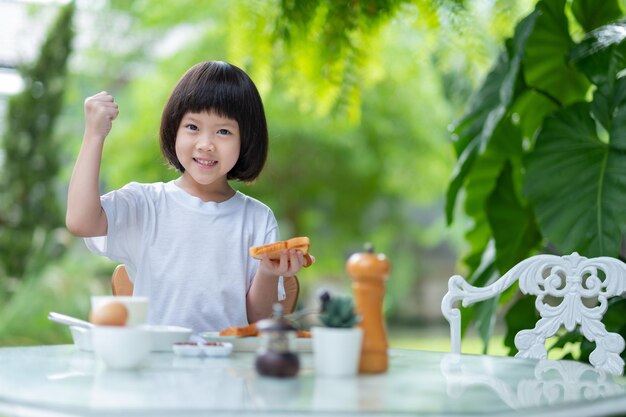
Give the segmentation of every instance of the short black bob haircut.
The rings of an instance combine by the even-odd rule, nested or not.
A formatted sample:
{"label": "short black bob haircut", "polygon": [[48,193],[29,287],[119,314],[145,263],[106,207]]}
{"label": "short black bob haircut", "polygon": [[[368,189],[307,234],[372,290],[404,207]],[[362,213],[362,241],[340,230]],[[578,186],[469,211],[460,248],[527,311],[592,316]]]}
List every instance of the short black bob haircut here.
{"label": "short black bob haircut", "polygon": [[161,151],[169,163],[180,172],[184,173],[184,168],[177,158],[175,148],[176,134],[183,116],[188,112],[214,112],[220,116],[236,120],[239,126],[241,143],[238,161],[227,175],[227,179],[248,182],[255,180],[263,169],[268,154],[268,130],[262,100],[254,83],[244,71],[234,65],[219,61],[207,61],[195,65],[184,74],[177,84],[164,108],[161,121],[160,136]]}

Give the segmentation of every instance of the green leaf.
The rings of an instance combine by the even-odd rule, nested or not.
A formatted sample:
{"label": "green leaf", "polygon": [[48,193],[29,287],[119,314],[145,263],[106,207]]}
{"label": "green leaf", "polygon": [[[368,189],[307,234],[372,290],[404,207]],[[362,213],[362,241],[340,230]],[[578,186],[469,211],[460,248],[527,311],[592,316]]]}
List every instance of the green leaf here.
{"label": "green leaf", "polygon": [[584,99],[589,87],[589,83],[582,74],[578,73],[575,69],[568,66],[566,59],[567,55],[574,44],[569,33],[567,18],[564,11],[566,0],[544,0],[537,4],[536,9],[540,14],[536,22],[535,27],[526,44],[524,60],[524,75],[527,85],[551,97],[555,100],[565,105]]}
{"label": "green leaf", "polygon": [[494,189],[498,175],[504,160],[502,155],[494,151],[491,145],[486,152],[479,157],[473,168],[467,177],[465,188],[466,194],[464,205],[465,213],[473,220],[473,226],[465,235],[466,240],[470,246],[470,253],[463,261],[474,271],[480,263],[480,259],[486,247],[492,236],[492,232],[487,219],[485,209],[485,202]]}
{"label": "green leaf", "polygon": [[[495,246],[491,240],[482,253],[480,263],[466,280],[474,286],[481,287],[488,285],[499,277],[495,265]],[[493,318],[485,315],[485,311],[480,311],[482,302],[468,308],[463,311],[461,318],[461,325],[462,333],[464,333],[471,322],[476,322],[479,329],[479,331],[489,329],[488,325],[482,324],[487,319],[489,324]]]}
{"label": "green leaf", "polygon": [[602,320],[603,323],[606,327],[607,331],[612,332],[620,332],[623,336],[626,329],[626,322],[624,319],[626,316],[626,299],[621,297],[614,297],[608,300],[608,304],[607,311]]}
{"label": "green leaf", "polygon": [[605,0],[601,1],[593,0],[573,0],[571,8],[572,8],[572,12],[576,19],[587,33],[598,27],[620,18],[623,15],[618,0]]}
{"label": "green leaf", "polygon": [[563,109],[546,119],[543,129],[537,139],[536,146],[526,160],[527,174],[523,190],[535,207],[535,212],[544,237],[553,243],[562,254],[577,251],[587,256],[619,256],[626,220],[626,155],[624,151],[626,122],[623,113],[623,98],[626,93],[626,79],[620,79],[616,84],[615,89],[610,96],[606,92],[596,95],[594,103],[601,101],[613,103],[605,106],[594,105],[593,110],[597,112],[613,109],[612,114],[598,114],[597,119],[606,121],[610,126],[608,144],[598,138],[595,121],[592,117],[592,104],[579,103]]}
{"label": "green leaf", "polygon": [[524,295],[517,299],[507,312],[504,319],[507,328],[504,340],[504,344],[510,349],[509,355],[515,355],[517,352],[514,342],[515,335],[520,331],[526,329],[532,329],[535,325],[539,317],[535,307],[535,297],[526,295]]}
{"label": "green leaf", "polygon": [[471,247],[471,253],[464,261],[473,269],[478,263],[471,258],[479,258],[493,234],[492,229],[487,218],[486,210],[487,200],[496,187],[497,181],[505,161],[513,159],[520,160],[522,155],[521,136],[518,128],[513,125],[510,118],[505,118],[500,121],[493,134],[486,151],[477,158],[472,170],[467,176],[466,185],[465,212],[473,221],[473,227],[465,236]]}
{"label": "green leaf", "polygon": [[480,338],[483,344],[483,353],[487,355],[489,342],[491,338],[495,324],[495,315],[498,302],[498,297],[494,297],[492,298],[481,302],[476,305],[474,314],[477,327]]}
{"label": "green leaf", "polygon": [[592,82],[597,85],[601,85],[608,84],[612,85],[618,73],[626,67],[626,42],[623,41],[626,37],[626,21],[622,20],[599,28],[587,34],[580,43],[574,46],[569,53],[568,59],[580,69],[587,77]]}
{"label": "green leaf", "polygon": [[618,81],[614,89],[609,89],[608,85],[604,85],[596,91],[592,105],[592,109],[593,117],[601,124],[609,138],[611,147],[621,151],[626,150],[626,79],[623,78]]}
{"label": "green leaf", "polygon": [[542,239],[540,234],[531,209],[520,201],[516,192],[513,180],[512,165],[507,161],[498,180],[496,189],[489,198],[487,205],[487,215],[494,236],[496,248],[496,265],[500,271],[507,271],[520,261],[526,258]]}
{"label": "green leaf", "polygon": [[519,23],[516,28],[513,41],[509,43],[507,50],[500,55],[496,64],[477,93],[471,99],[469,110],[455,128],[453,136],[455,149],[459,158],[455,167],[446,195],[446,216],[448,224],[452,222],[455,203],[459,191],[463,185],[466,177],[471,170],[478,154],[483,152],[487,149],[489,141],[494,130],[500,121],[506,114],[514,98],[521,62],[526,41],[532,32],[538,13],[533,12]]}
{"label": "green leaf", "polygon": [[543,120],[546,116],[559,108],[558,104],[552,99],[533,90],[526,90],[519,95],[514,104],[511,111],[515,118],[519,120],[519,127],[523,138],[529,140],[534,140],[535,136],[542,125]]}

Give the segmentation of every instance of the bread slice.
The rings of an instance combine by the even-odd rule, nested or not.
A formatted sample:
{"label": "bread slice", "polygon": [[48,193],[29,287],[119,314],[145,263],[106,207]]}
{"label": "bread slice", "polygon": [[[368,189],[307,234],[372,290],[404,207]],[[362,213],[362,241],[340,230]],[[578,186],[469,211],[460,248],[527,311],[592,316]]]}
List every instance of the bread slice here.
{"label": "bread slice", "polygon": [[230,336],[245,337],[249,337],[258,336],[258,331],[256,323],[253,323],[246,326],[235,326],[224,329],[219,332],[219,336]]}
{"label": "bread slice", "polygon": [[[224,329],[219,332],[219,336],[251,337],[255,337],[259,336],[259,332],[256,323],[253,323],[246,326],[235,326]],[[302,330],[297,330],[296,335],[297,338],[312,338],[311,332]]]}
{"label": "bread slice", "polygon": [[305,260],[304,267],[310,266],[312,262],[309,252],[310,241],[308,237],[295,237],[290,239],[273,243],[251,247],[249,250],[250,255],[256,259],[261,259],[262,256],[267,254],[271,260],[279,260],[282,251],[292,249],[300,250],[304,254]]}

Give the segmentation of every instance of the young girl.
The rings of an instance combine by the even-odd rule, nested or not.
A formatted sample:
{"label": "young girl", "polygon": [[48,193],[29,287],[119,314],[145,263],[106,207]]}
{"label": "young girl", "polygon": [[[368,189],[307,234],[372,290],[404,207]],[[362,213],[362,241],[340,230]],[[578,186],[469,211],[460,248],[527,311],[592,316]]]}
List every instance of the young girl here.
{"label": "young girl", "polygon": [[277,222],[272,212],[266,205],[233,189],[227,180],[251,181],[258,177],[265,163],[268,147],[268,133],[262,101],[254,84],[244,71],[225,62],[203,62],[189,69],[177,84],[163,111],[160,132],[161,150],[168,162],[182,174],[178,179],[165,183],[142,184],[134,182],[100,197],[99,188],[99,172],[104,142],[118,113],[118,107],[111,95],[103,91],[85,100],[86,123],[83,141],[69,185],[66,224],[71,233],[85,238],[86,245],[93,252],[125,264],[134,285],[134,295],[150,297],[149,323],[185,326],[197,332],[223,329],[227,327],[245,325],[271,315],[271,308],[282,288],[281,276],[293,276],[302,268],[305,259],[300,251],[285,251],[277,263],[265,258],[260,263],[249,256],[248,247],[279,241]]}

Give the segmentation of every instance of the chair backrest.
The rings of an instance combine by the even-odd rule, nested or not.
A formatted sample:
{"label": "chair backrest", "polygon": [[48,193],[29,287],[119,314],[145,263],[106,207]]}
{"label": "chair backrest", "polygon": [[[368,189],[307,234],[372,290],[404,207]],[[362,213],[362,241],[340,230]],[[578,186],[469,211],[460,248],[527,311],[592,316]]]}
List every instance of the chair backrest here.
{"label": "chair backrest", "polygon": [[614,296],[621,296],[626,290],[626,263],[610,257],[585,258],[576,253],[567,256],[543,255],[534,256],[522,261],[490,285],[485,287],[476,287],[468,283],[463,277],[456,275],[449,279],[447,292],[442,301],[441,307],[443,315],[450,322],[451,342],[451,350],[455,353],[461,353],[461,314],[458,303],[464,307],[499,295],[509,288],[515,281],[519,280],[519,288],[525,294],[531,294],[537,297],[535,305],[541,317],[533,329],[519,331],[515,337],[514,342],[518,352],[515,356],[539,359],[547,359],[546,339],[553,336],[564,326],[570,332],[577,326],[582,334],[587,340],[595,342],[596,346],[589,359],[593,367],[621,376],[624,371],[624,362],[620,356],[625,347],[624,339],[619,334],[608,332],[601,320],[607,308],[607,299]]}
{"label": "chair backrest", "polygon": [[299,295],[300,288],[299,283],[297,276],[290,277],[284,277],[283,282],[286,298],[280,302],[283,307],[283,312],[286,314],[290,314],[294,312],[296,307]]}
{"label": "chair backrest", "polygon": [[[120,295],[129,296],[133,294],[133,284],[130,280],[124,265],[120,264],[115,269],[112,275],[111,285],[113,295]],[[286,298],[280,302],[283,306],[283,310],[286,314],[290,314],[295,310],[299,295],[299,282],[296,276],[291,277],[285,277],[283,282]]]}
{"label": "chair backrest", "polygon": [[119,264],[115,269],[112,275],[111,285],[112,289],[112,294],[122,296],[133,296],[133,284],[130,280],[126,270],[125,265]]}

